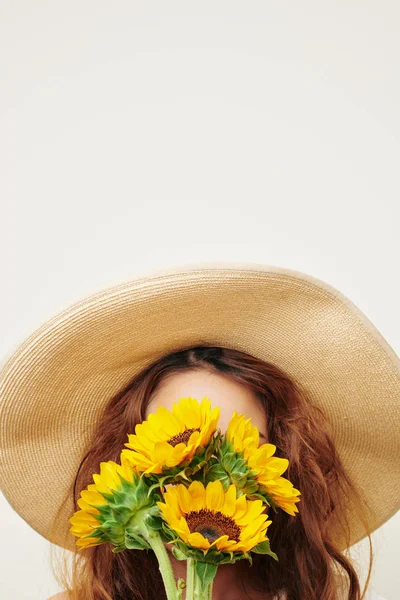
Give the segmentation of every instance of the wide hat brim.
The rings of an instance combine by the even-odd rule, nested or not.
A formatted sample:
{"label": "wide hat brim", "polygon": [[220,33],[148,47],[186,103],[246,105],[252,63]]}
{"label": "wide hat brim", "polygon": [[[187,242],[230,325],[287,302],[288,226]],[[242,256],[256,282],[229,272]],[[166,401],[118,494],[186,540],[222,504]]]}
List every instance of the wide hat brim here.
{"label": "wide hat brim", "polygon": [[[297,271],[255,263],[214,262],[189,264],[156,271],[98,292],[70,306],[47,321],[7,357],[0,368],[0,437],[1,441],[0,486],[5,497],[13,508],[33,529],[53,543],[71,550],[76,549],[76,537],[71,534],[69,519],[75,511],[72,495],[72,485],[85,448],[106,403],[140,371],[168,352],[203,343],[235,348],[276,365],[300,383],[313,403],[323,409],[330,422],[339,454],[350,477],[365,496],[374,513],[372,530],[379,527],[400,509],[400,362],[395,352],[367,317],[342,293],[321,280]],[[363,526],[350,505],[351,545],[366,537]],[[54,517],[59,510],[58,527],[51,533]]]}

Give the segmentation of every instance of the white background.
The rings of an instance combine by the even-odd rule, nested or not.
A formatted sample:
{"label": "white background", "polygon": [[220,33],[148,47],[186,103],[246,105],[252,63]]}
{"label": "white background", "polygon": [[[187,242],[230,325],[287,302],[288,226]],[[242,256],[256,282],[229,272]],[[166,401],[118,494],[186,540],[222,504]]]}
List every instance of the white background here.
{"label": "white background", "polygon": [[[180,263],[217,260],[258,262],[302,271],[328,282],[351,298],[375,325],[397,353],[400,349],[398,310],[400,107],[400,6],[395,0],[321,2],[217,1],[54,1],[0,0],[0,185],[1,213],[0,264],[2,276],[0,323],[0,352],[5,356],[46,320],[80,298],[149,270]],[[1,496],[1,572],[0,595],[3,600],[44,599],[59,590],[47,563],[49,543],[24,522]],[[398,545],[400,521],[399,512],[373,534],[376,558],[371,587],[387,600],[399,599]],[[353,549],[364,573],[368,548],[363,541]]]}

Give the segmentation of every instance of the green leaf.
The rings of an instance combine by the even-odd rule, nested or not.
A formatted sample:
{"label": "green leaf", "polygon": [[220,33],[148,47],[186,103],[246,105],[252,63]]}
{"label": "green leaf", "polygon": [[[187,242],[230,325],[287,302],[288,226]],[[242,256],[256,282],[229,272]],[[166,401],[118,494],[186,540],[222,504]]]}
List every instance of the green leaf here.
{"label": "green leaf", "polygon": [[[271,506],[267,499],[266,499],[265,495],[262,494],[258,491],[251,494],[248,494],[248,498],[250,500],[254,500],[261,499],[264,505],[265,503],[267,506]],[[244,494],[245,492],[247,495],[247,485],[244,490]]]}
{"label": "green leaf", "polygon": [[175,546],[182,552],[186,555],[186,558],[193,558],[197,561],[205,562],[205,558],[203,550],[186,545],[180,538],[175,539],[177,540],[173,540]]}
{"label": "green leaf", "polygon": [[196,561],[195,566],[196,573],[201,583],[203,593],[205,592],[207,587],[213,580],[216,574],[217,569],[218,565],[199,561]]}
{"label": "green leaf", "polygon": [[155,505],[158,509],[158,505],[157,507],[156,502],[163,502],[163,498],[160,492],[154,492],[153,495],[153,500],[155,504]]}
{"label": "green leaf", "polygon": [[148,495],[147,493],[148,498],[150,497],[154,489],[156,489],[160,487],[160,482],[158,482],[152,485],[148,488]]}
{"label": "green leaf", "polygon": [[101,527],[101,528],[104,532],[105,533],[111,537],[109,538],[118,537],[123,533],[123,527],[119,524],[112,520],[108,521],[106,521]]}
{"label": "green leaf", "polygon": [[[266,488],[262,485],[258,484],[258,489],[256,494],[251,494],[260,498],[273,509],[276,514],[280,508],[278,504],[273,498]],[[249,481],[253,481],[253,475],[251,472],[251,477],[248,478],[247,483],[249,483]]]}
{"label": "green leaf", "polygon": [[145,548],[147,547],[142,544],[135,541],[136,540],[127,539],[126,542],[126,548],[132,550],[142,550],[147,549]]}
{"label": "green leaf", "polygon": [[227,453],[234,452],[234,446],[232,442],[225,436],[224,437],[220,439],[222,440],[219,447],[219,452],[221,456]]}
{"label": "green leaf", "polygon": [[180,471],[179,472],[176,477],[179,477],[186,481],[190,481],[189,477],[191,473],[191,469],[187,467],[186,467]]}
{"label": "green leaf", "polygon": [[126,530],[125,533],[125,544],[128,549],[149,549],[150,547],[146,540],[132,531]]}
{"label": "green leaf", "polygon": [[216,562],[223,564],[233,562],[233,555],[232,551],[225,551],[220,553],[220,556],[217,557]]}
{"label": "green leaf", "polygon": [[244,486],[246,482],[247,478],[247,475],[243,475],[239,473],[231,472],[231,478],[234,483],[240,488]]}
{"label": "green leaf", "polygon": [[222,554],[220,558],[218,558],[218,563],[226,564],[227,563],[234,563],[246,557],[244,553],[242,552],[236,552],[228,551],[230,552],[224,551],[226,552],[220,553]]}
{"label": "green leaf", "polygon": [[249,496],[255,493],[259,487],[257,482],[255,481],[251,481],[247,480],[244,490],[248,497]]}
{"label": "green leaf", "polygon": [[238,472],[242,475],[244,475],[248,476],[249,472],[248,465],[247,467],[247,462],[243,460],[243,458],[238,455],[236,455],[236,459],[233,468],[232,466],[232,471]]}
{"label": "green leaf", "polygon": [[192,475],[196,473],[202,469],[207,463],[207,461],[203,459],[205,458],[203,457],[195,457],[191,464],[191,473]]}
{"label": "green leaf", "polygon": [[79,537],[82,539],[99,538],[103,543],[107,543],[110,542],[107,535],[102,531],[101,527],[97,527],[99,528],[95,528],[88,533]]}
{"label": "green leaf", "polygon": [[144,522],[146,526],[154,530],[158,530],[162,528],[162,525],[163,521],[161,517],[159,517],[149,514],[147,514],[144,518]]}
{"label": "green leaf", "polygon": [[113,548],[112,549],[112,553],[118,553],[123,551],[126,550],[126,546],[117,546]]}
{"label": "green leaf", "polygon": [[236,455],[232,452],[227,452],[223,457],[221,461],[221,463],[224,469],[229,472],[232,471],[236,461]]}
{"label": "green leaf", "polygon": [[140,478],[136,487],[135,490],[136,503],[138,507],[140,507],[145,506],[149,504],[148,495],[148,491],[149,489],[147,485],[144,480],[145,479]]}
{"label": "green leaf", "polygon": [[217,463],[217,464],[212,465],[209,469],[207,475],[207,479],[211,480],[210,479],[210,477],[214,477],[215,479],[213,480],[223,477],[227,477],[227,474],[221,465]]}
{"label": "green leaf", "polygon": [[125,500],[125,493],[120,490],[114,490],[112,493],[112,501],[109,502],[114,506],[114,505],[123,504]]}
{"label": "green leaf", "polygon": [[113,497],[114,497],[112,492],[108,493],[103,491],[101,494],[109,503],[113,501]]}
{"label": "green leaf", "polygon": [[178,548],[174,546],[172,548],[172,552],[175,557],[178,560],[187,560],[187,555]]}
{"label": "green leaf", "polygon": [[162,525],[161,532],[163,532],[164,536],[166,539],[166,541],[171,541],[177,538],[177,534],[169,528],[165,522],[163,520]]}
{"label": "green leaf", "polygon": [[230,481],[229,477],[221,465],[215,463],[208,471],[206,477],[206,484],[212,481],[220,480],[222,484],[225,492],[229,488]]}
{"label": "green leaf", "polygon": [[101,515],[96,515],[96,519],[101,523],[106,521],[112,518],[112,510],[110,506],[108,504],[96,505],[91,505],[93,506],[99,510],[100,514]]}
{"label": "green leaf", "polygon": [[124,524],[132,517],[132,509],[126,506],[115,506],[114,505],[113,510],[114,517],[117,523]]}
{"label": "green leaf", "polygon": [[270,546],[269,540],[265,540],[267,541],[262,542],[250,551],[260,554],[267,554],[269,555],[277,561],[279,562],[279,558],[278,557],[275,553],[271,551]]}
{"label": "green leaf", "polygon": [[210,460],[214,453],[215,449],[215,444],[212,444],[207,447],[204,458],[205,460],[205,462],[208,462]]}

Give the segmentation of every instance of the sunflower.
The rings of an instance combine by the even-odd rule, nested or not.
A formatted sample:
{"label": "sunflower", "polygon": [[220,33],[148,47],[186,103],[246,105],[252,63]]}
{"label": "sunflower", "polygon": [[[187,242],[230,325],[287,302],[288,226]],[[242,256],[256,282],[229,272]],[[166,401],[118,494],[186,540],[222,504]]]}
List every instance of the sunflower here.
{"label": "sunflower", "polygon": [[185,544],[192,548],[202,550],[205,557],[212,547],[219,551],[247,553],[258,545],[269,541],[266,535],[266,530],[272,521],[268,521],[264,503],[260,500],[249,501],[244,494],[236,498],[236,486],[232,484],[225,493],[221,481],[217,480],[209,483],[206,487],[199,481],[194,481],[187,487],[182,484],[170,487],[164,494],[164,502],[157,502],[163,517],[169,528],[174,531]]}
{"label": "sunflower", "polygon": [[195,454],[198,449],[207,446],[216,428],[220,413],[219,407],[211,408],[211,401],[205,397],[200,404],[195,398],[188,397],[181,399],[173,404],[172,412],[162,406],[158,407],[155,413],[150,414],[147,420],[135,426],[135,434],[128,434],[129,441],[124,445],[131,450],[122,450],[121,455],[125,456],[136,470],[145,474],[161,474],[164,468],[171,468],[190,460]]}
{"label": "sunflower", "polygon": [[272,499],[282,510],[293,516],[299,512],[296,503],[300,501],[300,493],[289,480],[280,476],[288,468],[289,460],[273,456],[277,448],[274,444],[266,443],[259,446],[259,433],[257,428],[250,423],[251,419],[239,414],[235,411],[232,416],[226,432],[227,446],[221,448],[222,454],[232,452],[242,455],[248,469],[247,483],[254,479],[257,483]]}
{"label": "sunflower", "polygon": [[121,465],[111,461],[100,463],[100,474],[93,474],[94,484],[90,484],[86,489],[82,491],[77,503],[81,510],[75,512],[69,521],[72,525],[69,532],[79,538],[76,543],[80,549],[98,545],[103,543],[110,542],[119,547],[125,548],[125,526],[138,510],[149,504],[147,497],[148,489],[125,457],[121,457]]}
{"label": "sunflower", "polygon": [[95,485],[89,485],[88,488],[81,493],[81,497],[78,501],[78,505],[82,510],[76,511],[69,521],[72,525],[70,529],[70,533],[80,538],[76,543],[80,548],[84,548],[98,545],[102,543],[101,539],[92,535],[92,534],[95,529],[101,525],[95,516],[100,514],[100,511],[88,502],[88,499],[95,504],[106,504],[106,501],[103,496],[97,492]]}

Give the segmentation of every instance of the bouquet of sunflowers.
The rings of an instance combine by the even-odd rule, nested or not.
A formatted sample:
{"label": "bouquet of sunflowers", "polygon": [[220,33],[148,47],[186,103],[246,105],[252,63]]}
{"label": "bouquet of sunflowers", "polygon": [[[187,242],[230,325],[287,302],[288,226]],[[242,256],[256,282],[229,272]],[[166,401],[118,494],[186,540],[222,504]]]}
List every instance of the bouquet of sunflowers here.
{"label": "bouquet of sunflowers", "polygon": [[[186,588],[186,600],[211,600],[213,582],[219,564],[232,563],[245,558],[252,564],[251,553],[267,554],[278,561],[278,557],[270,548],[267,530],[272,521],[267,519],[269,507],[276,512],[278,507],[294,517],[300,493],[282,474],[288,467],[288,459],[273,457],[276,447],[268,442],[259,446],[259,431],[244,415],[234,412],[224,435],[217,427],[220,414],[219,407],[211,408],[211,401],[205,396],[201,403],[189,396],[173,404],[172,412],[161,406],[144,421],[136,426],[120,455],[120,464],[110,461],[100,463],[100,474],[93,474],[94,483],[82,492],[78,504],[80,508],[69,520],[72,534],[79,537],[76,544],[81,549],[104,543],[112,543],[112,553],[130,549],[153,550],[158,560],[168,600],[181,600]],[[176,559],[187,561],[186,580],[175,578],[165,544],[169,544]]]}

